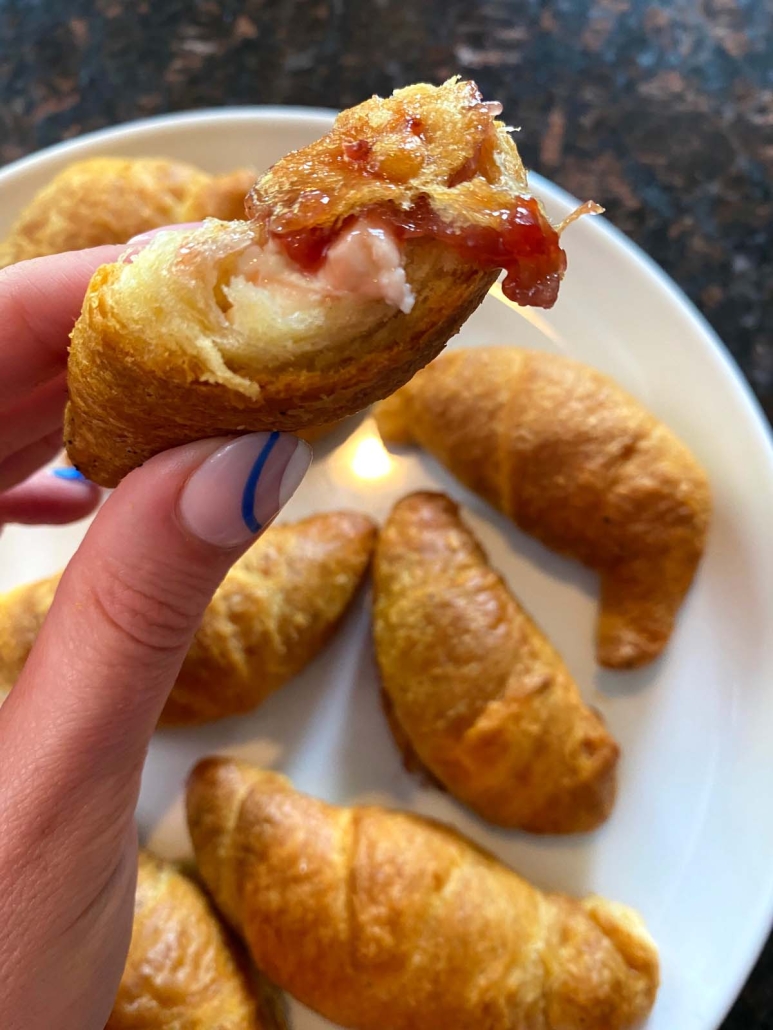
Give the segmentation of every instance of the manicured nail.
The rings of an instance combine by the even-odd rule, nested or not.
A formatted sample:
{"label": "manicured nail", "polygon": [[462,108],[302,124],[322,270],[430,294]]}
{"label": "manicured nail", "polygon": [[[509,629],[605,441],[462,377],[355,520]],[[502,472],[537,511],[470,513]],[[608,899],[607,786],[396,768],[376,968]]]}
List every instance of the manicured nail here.
{"label": "manicured nail", "polygon": [[275,432],[251,434],[227,443],[208,458],[191,476],[183,489],[179,506],[181,520],[191,533],[207,543],[226,548],[243,545],[268,525],[296,490],[311,462],[312,452],[308,445],[294,437]]}
{"label": "manicured nail", "polygon": [[78,470],[71,466],[65,466],[52,469],[51,474],[60,480],[75,481],[86,483],[91,482]]}
{"label": "manicured nail", "polygon": [[154,237],[161,232],[170,231],[179,231],[189,229],[197,228],[202,225],[202,222],[177,223],[149,230],[129,239],[127,244],[145,243],[149,241]]}
{"label": "manicured nail", "polygon": [[132,264],[134,259],[159,233],[170,231],[182,231],[188,229],[194,229],[200,226],[202,222],[192,222],[190,223],[181,223],[162,227],[150,230],[131,238],[126,245],[126,249],[120,256],[119,261],[123,264]]}

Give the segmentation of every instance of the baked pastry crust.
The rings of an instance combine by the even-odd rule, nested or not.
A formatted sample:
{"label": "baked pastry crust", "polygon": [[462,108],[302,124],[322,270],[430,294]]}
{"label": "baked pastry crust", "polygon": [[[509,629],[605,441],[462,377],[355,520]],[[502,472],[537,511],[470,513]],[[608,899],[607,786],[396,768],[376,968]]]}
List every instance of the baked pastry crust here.
{"label": "baked pastry crust", "polygon": [[[251,711],[306,666],[334,634],[368,568],[377,530],[371,519],[357,512],[340,511],[317,514],[296,523],[272,526],[230,570],[207,609],[161,717],[160,726],[196,725]],[[0,597],[0,701],[12,687],[21,672],[55,594],[59,576],[21,586]]]}
{"label": "baked pastry crust", "polygon": [[250,972],[241,948],[222,924],[200,887],[170,864],[146,852],[140,852],[132,940],[114,1007],[104,1030],[285,1030],[287,1025],[281,1011],[278,993],[263,977]]}
{"label": "baked pastry crust", "polygon": [[397,736],[451,793],[492,823],[542,833],[567,833],[591,831],[607,818],[614,802],[619,749],[599,716],[583,704],[580,692],[557,652],[487,562],[485,553],[459,516],[458,506],[443,494],[415,493],[398,502],[380,533],[374,560],[374,634],[377,659]]}
{"label": "baked pastry crust", "polygon": [[209,606],[162,715],[161,725],[194,725],[252,710],[306,667],[334,635],[368,569],[376,536],[376,527],[370,518],[357,512],[342,511],[317,514],[293,524],[273,526],[230,571]]}
{"label": "baked pastry crust", "polygon": [[[515,145],[473,83],[451,80],[440,87],[413,85],[384,100],[376,97],[339,116],[329,135],[276,163],[251,191],[248,223],[208,221],[201,229],[159,238],[132,259],[98,269],[73,332],[68,371],[70,396],[64,438],[72,462],[94,482],[113,487],[125,473],[162,449],[205,436],[266,429],[296,431],[339,420],[395,390],[438,353],[485,296],[503,266],[514,294],[525,303],[551,304],[566,266],[558,234],[530,193]],[[320,279],[334,244],[362,223],[395,243],[412,300],[403,306],[347,288],[325,292]]]}
{"label": "baked pastry crust", "polygon": [[384,440],[398,443],[418,442],[468,486],[549,547],[578,560],[601,573],[601,592],[596,651],[600,664],[619,669],[639,666],[656,658],[665,647],[704,550],[711,513],[711,496],[706,474],[690,451],[670,430],[608,376],[563,356],[506,347],[457,348],[441,357],[376,409],[376,419]]}
{"label": "baked pastry crust", "polygon": [[159,158],[134,158],[100,157],[76,162],[66,167],[41,189],[18,216],[5,239],[0,242],[0,268],[27,259],[107,244],[120,244],[141,233],[171,224],[199,221],[206,217],[237,219],[244,217],[244,198],[254,181],[255,173],[246,168],[215,177],[187,163]]}
{"label": "baked pastry crust", "polygon": [[217,905],[246,941],[255,962],[279,986],[338,1025],[363,1030],[526,1030],[624,1030],[640,1025],[653,1004],[659,979],[657,952],[639,917],[631,910],[593,896],[580,901],[536,889],[452,829],[416,816],[367,805],[341,809],[296,792],[285,778],[226,758],[200,761],[189,778],[187,797],[188,821],[199,870]]}

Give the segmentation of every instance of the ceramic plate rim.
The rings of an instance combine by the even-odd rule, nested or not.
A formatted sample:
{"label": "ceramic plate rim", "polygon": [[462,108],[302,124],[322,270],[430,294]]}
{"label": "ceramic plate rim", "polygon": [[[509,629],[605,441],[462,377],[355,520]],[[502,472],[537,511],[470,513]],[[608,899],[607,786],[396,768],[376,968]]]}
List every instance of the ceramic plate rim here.
{"label": "ceramic plate rim", "polygon": [[[225,121],[249,123],[279,121],[318,125],[322,131],[336,113],[332,109],[317,107],[270,105],[239,105],[190,110],[142,118],[93,131],[39,150],[0,167],[0,190],[65,158],[76,159],[79,153],[107,140],[124,140],[157,130],[172,129],[180,125],[205,125]],[[640,274],[650,279],[687,318],[703,341],[705,357],[721,369],[728,386],[740,402],[751,430],[767,460],[770,476],[773,481],[773,432],[750,386],[735,360],[704,316],[668,274],[641,248],[607,220],[597,219],[595,230],[606,235],[613,245],[627,255]],[[753,930],[749,931],[743,960],[739,960],[737,974],[727,986],[714,1027],[719,1027],[737,998],[764,946],[773,925],[773,865],[767,886],[767,904],[759,909]],[[540,191],[565,204],[575,204],[575,199],[568,192],[537,174],[531,174],[530,179]]]}

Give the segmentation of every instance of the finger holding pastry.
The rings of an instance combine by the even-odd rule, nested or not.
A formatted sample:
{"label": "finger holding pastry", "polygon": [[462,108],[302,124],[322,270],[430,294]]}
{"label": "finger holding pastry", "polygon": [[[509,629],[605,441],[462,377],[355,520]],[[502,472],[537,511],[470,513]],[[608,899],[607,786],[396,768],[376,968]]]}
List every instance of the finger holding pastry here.
{"label": "finger holding pastry", "polygon": [[[727,814],[740,782],[762,782],[764,706],[765,460],[755,415],[688,303],[585,204],[525,170],[514,139],[544,157],[578,136],[553,110],[542,150],[533,139],[545,112],[510,93],[507,111],[457,74],[436,86],[420,82],[339,112],[220,108],[141,120],[14,163],[0,177],[9,215],[0,238],[0,733],[0,1030],[398,1030],[641,1030],[713,1016],[749,959],[764,878],[750,875],[742,893],[727,864]],[[253,49],[249,16],[230,25],[235,51],[205,34],[181,42],[205,79],[224,55]],[[592,355],[652,403],[652,412],[604,373],[563,355]],[[730,823],[739,841],[760,837],[751,802]],[[712,999],[697,995],[690,968],[711,972]],[[708,551],[713,494],[698,456],[708,459],[718,512]],[[728,419],[722,438],[712,434],[705,411]],[[708,881],[730,904],[704,905]],[[709,354],[692,390],[682,384]],[[681,617],[679,641],[662,655]],[[96,41],[78,24],[76,43]]]}
{"label": "finger holding pastry", "polygon": [[103,247],[26,263],[0,271],[0,529],[5,524],[64,524],[82,519],[98,506],[100,490],[69,466],[42,468],[62,451],[62,427],[67,394],[65,378],[68,335],[76,318],[89,280],[99,265],[120,255],[119,248]]}
{"label": "finger holding pastry", "polygon": [[[9,523],[32,525],[61,525],[79,521],[93,512],[101,498],[101,491],[78,474],[69,466],[62,466],[40,470],[22,482],[0,493],[0,527]],[[2,697],[2,686],[0,686],[0,700]],[[3,675],[0,671],[0,684]]]}
{"label": "finger holding pastry", "polygon": [[[234,564],[207,607],[160,718],[160,726],[192,726],[251,711],[305,667],[335,633],[368,568],[377,532],[371,518],[356,512],[338,511],[317,514],[293,524],[274,525]],[[7,695],[20,675],[53,600],[60,577],[56,576],[20,586],[0,597],[0,701]]]}
{"label": "finger holding pastry", "polygon": [[0,939],[0,1025],[11,1030],[101,1030],[110,1014],[129,946],[137,869],[136,805],[149,742],[209,602],[228,570],[287,502],[310,465],[308,446],[288,436],[259,435],[199,442],[155,458],[121,484],[101,508],[58,583],[50,607],[18,680],[0,710],[0,749],[3,755],[3,789],[0,793],[0,873],[0,917],[7,932]]}
{"label": "finger holding pastry", "polygon": [[156,237],[138,254],[100,269],[92,280],[73,334],[68,367],[69,401],[64,440],[73,463],[93,481],[109,487],[157,451],[204,436],[250,430],[301,431],[348,416],[399,387],[439,352],[481,301],[501,270],[506,269],[505,291],[521,303],[548,307],[555,301],[566,264],[558,232],[530,192],[519,154],[494,106],[484,102],[474,83],[452,79],[439,87],[416,85],[341,113],[327,136],[277,162],[250,191],[247,222],[206,221],[199,229]]}

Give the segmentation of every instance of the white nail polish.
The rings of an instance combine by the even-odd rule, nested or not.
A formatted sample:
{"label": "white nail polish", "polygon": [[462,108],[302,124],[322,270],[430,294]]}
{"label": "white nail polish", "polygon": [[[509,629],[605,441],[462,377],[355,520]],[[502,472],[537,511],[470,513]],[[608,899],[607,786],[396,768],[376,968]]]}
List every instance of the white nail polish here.
{"label": "white nail polish", "polygon": [[181,521],[196,536],[207,543],[226,548],[241,546],[261,531],[275,516],[297,488],[311,462],[311,450],[308,445],[292,436],[276,433],[258,433],[241,437],[226,444],[208,458],[191,476],[182,491],[179,506]]}

